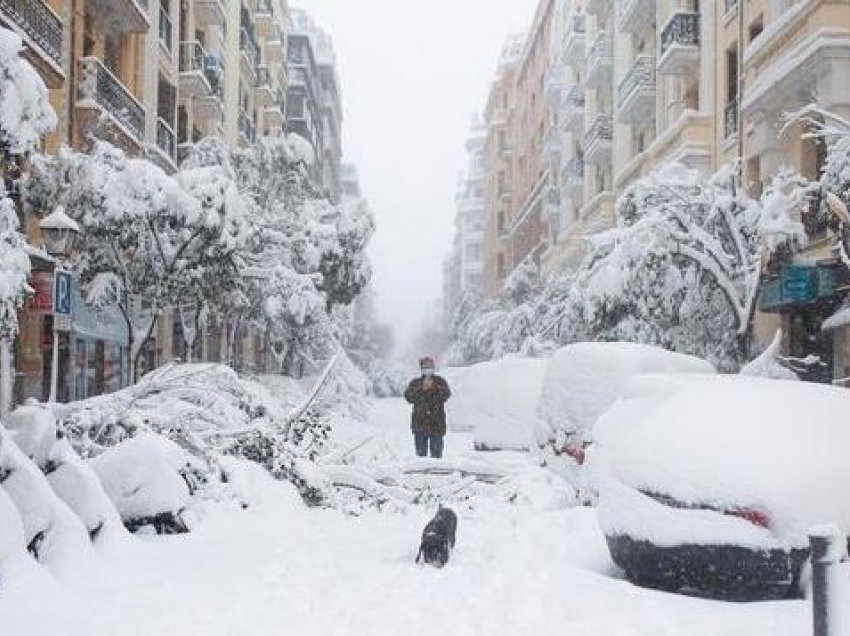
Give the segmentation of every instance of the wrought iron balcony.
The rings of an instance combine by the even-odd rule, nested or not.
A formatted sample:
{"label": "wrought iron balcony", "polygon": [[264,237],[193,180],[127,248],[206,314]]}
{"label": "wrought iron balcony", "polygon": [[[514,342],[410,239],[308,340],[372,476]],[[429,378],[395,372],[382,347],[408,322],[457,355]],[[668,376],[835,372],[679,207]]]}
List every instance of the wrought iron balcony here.
{"label": "wrought iron balcony", "polygon": [[260,60],[258,46],[253,34],[246,25],[240,28],[240,47],[243,67],[249,75],[254,75]]}
{"label": "wrought iron balcony", "polygon": [[656,97],[656,82],[655,59],[652,55],[639,55],[620,84],[618,90],[618,117],[619,121],[630,124],[654,118]]}
{"label": "wrought iron balcony", "polygon": [[212,90],[212,85],[206,71],[207,54],[201,43],[197,41],[181,42],[180,47],[179,63],[180,85],[181,92],[188,96],[196,97],[209,95]]}
{"label": "wrought iron balcony", "polygon": [[144,137],[145,109],[125,86],[97,57],[87,57],[80,60],[80,83],[78,89],[78,107],[94,107],[103,111],[131,135],[136,143],[141,143]]}
{"label": "wrought iron balcony", "polygon": [[246,145],[253,144],[256,139],[255,125],[251,119],[245,111],[240,111],[238,118],[238,126],[239,132],[243,139]]}
{"label": "wrought iron balcony", "polygon": [[571,64],[580,62],[584,59],[585,51],[586,17],[582,13],[572,16],[564,33],[561,50],[562,61],[566,64]]}
{"label": "wrought iron balcony", "polygon": [[678,12],[673,15],[664,28],[661,35],[661,56],[658,62],[658,72],[667,75],[689,74],[697,68],[700,57],[700,14],[691,12]]}
{"label": "wrought iron balcony", "polygon": [[62,48],[63,29],[61,20],[49,6],[41,0],[0,0],[0,10],[10,24],[17,27],[24,37],[39,47],[53,63],[60,67],[63,61]]}
{"label": "wrought iron balcony", "polygon": [[600,31],[596,36],[588,51],[586,61],[586,84],[594,88],[602,86],[610,82],[613,66],[612,41],[607,33]]}
{"label": "wrought iron balcony", "polygon": [[733,100],[724,107],[724,138],[729,139],[739,133],[739,113],[737,100]]}
{"label": "wrought iron balcony", "polygon": [[655,4],[654,0],[619,0],[620,10],[618,20],[619,31],[626,33],[640,33],[646,30],[655,21]]}
{"label": "wrought iron balcony", "polygon": [[565,131],[573,132],[583,130],[585,111],[585,95],[583,87],[578,84],[573,84],[565,94],[561,106],[561,120],[562,126]]}
{"label": "wrought iron balcony", "polygon": [[176,152],[177,146],[176,134],[169,124],[161,117],[157,118],[156,135],[156,142],[157,146],[162,153],[173,162],[176,162],[177,156]]}
{"label": "wrought iron balcony", "polygon": [[603,163],[610,160],[613,135],[613,130],[611,116],[606,113],[599,113],[585,134],[584,144],[585,152],[584,158],[587,163],[596,164]]}
{"label": "wrought iron balcony", "polygon": [[159,39],[161,43],[170,54],[172,50],[172,46],[173,34],[171,17],[167,9],[166,5],[160,5],[159,18]]}
{"label": "wrought iron balcony", "polygon": [[222,26],[225,24],[226,14],[222,0],[195,0],[195,19],[196,25],[200,27],[207,26]]}
{"label": "wrought iron balcony", "polygon": [[258,102],[261,107],[269,106],[274,100],[274,92],[271,83],[271,76],[267,65],[259,65],[256,70],[257,76],[256,89],[255,93]]}

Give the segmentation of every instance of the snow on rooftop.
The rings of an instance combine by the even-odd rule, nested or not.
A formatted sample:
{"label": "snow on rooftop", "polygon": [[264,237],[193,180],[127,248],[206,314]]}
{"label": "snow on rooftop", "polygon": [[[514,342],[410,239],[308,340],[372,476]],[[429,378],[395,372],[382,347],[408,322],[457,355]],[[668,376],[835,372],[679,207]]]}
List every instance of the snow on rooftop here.
{"label": "snow on rooftop", "polygon": [[78,232],[82,231],[79,226],[71,217],[66,214],[64,207],[60,205],[51,213],[45,217],[39,224],[41,229],[69,229]]}

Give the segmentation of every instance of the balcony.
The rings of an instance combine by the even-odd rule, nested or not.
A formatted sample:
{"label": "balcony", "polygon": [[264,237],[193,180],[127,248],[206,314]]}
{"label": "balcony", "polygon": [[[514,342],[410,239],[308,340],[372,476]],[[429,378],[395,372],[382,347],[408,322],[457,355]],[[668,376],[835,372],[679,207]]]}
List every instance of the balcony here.
{"label": "balcony", "polygon": [[195,0],[195,21],[197,27],[216,26],[224,26],[226,18],[226,14],[222,0]]}
{"label": "balcony", "polygon": [[63,75],[62,70],[63,56],[62,52],[63,36],[63,26],[60,17],[45,3],[41,0],[0,0],[0,16],[5,24],[18,33],[22,38],[27,47],[35,51],[52,67],[54,72]]}
{"label": "balcony", "polygon": [[264,114],[264,121],[268,130],[268,127],[282,128],[285,122],[281,103],[273,103],[265,108],[263,112]]}
{"label": "balcony", "polygon": [[171,127],[162,117],[158,117],[156,128],[156,144],[157,148],[171,166],[171,172],[176,168],[177,152],[177,143],[175,131]]}
{"label": "balcony", "polygon": [[596,165],[610,162],[611,156],[613,132],[611,116],[605,113],[599,113],[585,134],[584,144],[585,148],[585,162]]}
{"label": "balcony", "polygon": [[586,60],[586,85],[592,88],[598,88],[610,83],[611,79],[613,66],[612,41],[606,32],[599,32],[588,50]]}
{"label": "balcony", "polygon": [[160,5],[159,18],[159,40],[165,51],[170,55],[173,50],[173,30],[171,17],[167,9],[164,5]]}
{"label": "balcony", "polygon": [[195,118],[202,120],[212,120],[221,122],[224,117],[224,113],[223,92],[221,84],[215,84],[208,95],[199,97],[193,100],[192,106]]}
{"label": "balcony", "polygon": [[241,140],[243,141],[244,145],[250,145],[254,143],[256,139],[255,125],[251,119],[245,111],[240,111],[238,118],[238,128]]}
{"label": "balcony", "polygon": [[613,0],[586,0],[585,5],[585,11],[589,14],[598,16],[602,16],[612,9]]}
{"label": "balcony", "polygon": [[557,110],[560,104],[564,81],[563,82],[564,72],[564,68],[558,65],[553,65],[548,68],[545,74],[544,81],[544,98],[550,109]]}
{"label": "balcony", "polygon": [[240,38],[241,64],[244,72],[251,77],[255,77],[256,73],[256,69],[260,61],[258,46],[254,37],[248,27],[244,26],[240,28]]}
{"label": "balcony", "polygon": [[508,198],[512,196],[512,188],[511,183],[503,182],[498,184],[498,193],[500,197],[504,198]]}
{"label": "balcony", "polygon": [[663,29],[661,36],[661,56],[658,62],[658,73],[666,75],[678,75],[691,74],[697,70],[700,58],[700,14],[691,12],[680,12],[674,14]]}
{"label": "balcony", "polygon": [[580,198],[584,190],[585,168],[583,157],[575,157],[564,165],[561,175],[561,181],[564,189],[568,196],[575,198]]}
{"label": "balcony", "polygon": [[266,39],[272,33],[274,26],[271,4],[269,0],[258,0],[255,12],[253,17],[255,28],[260,39]]}
{"label": "balcony", "polygon": [[180,43],[179,70],[179,87],[183,96],[198,97],[209,95],[212,91],[212,87],[205,71],[206,52],[201,43],[197,41],[190,41]]}
{"label": "balcony", "polygon": [[639,55],[618,87],[618,120],[623,123],[634,124],[648,120],[654,120],[656,101],[656,86],[655,57],[650,55]]}
{"label": "balcony", "polygon": [[739,133],[739,117],[737,100],[734,100],[727,104],[724,109],[724,139],[728,140]]}
{"label": "balcony", "polygon": [[583,87],[578,84],[573,84],[565,94],[561,106],[561,123],[564,131],[573,133],[583,130],[585,113],[585,95]]}
{"label": "balcony", "polygon": [[620,10],[618,21],[619,30],[624,33],[629,33],[638,34],[644,32],[655,20],[655,4],[654,0],[619,0]]}
{"label": "balcony", "polygon": [[97,57],[85,57],[80,60],[80,81],[78,92],[77,108],[96,110],[106,115],[134,142],[139,145],[144,141],[145,109],[123,84]]}
{"label": "balcony", "polygon": [[561,53],[563,62],[568,65],[578,63],[584,59],[585,49],[586,17],[582,14],[572,16],[572,17],[564,34],[562,42]]}
{"label": "balcony", "polygon": [[257,67],[257,81],[255,94],[259,107],[265,107],[271,105],[274,100],[274,92],[272,88],[270,72],[266,65],[261,65]]}
{"label": "balcony", "polygon": [[274,33],[264,41],[266,60],[271,63],[281,63],[285,61],[284,47],[285,37],[282,31],[279,27],[276,27]]}
{"label": "balcony", "polygon": [[150,29],[150,22],[148,16],[148,0],[87,0],[85,8],[87,13],[97,16],[104,16],[110,32],[117,34],[122,33],[147,33]]}

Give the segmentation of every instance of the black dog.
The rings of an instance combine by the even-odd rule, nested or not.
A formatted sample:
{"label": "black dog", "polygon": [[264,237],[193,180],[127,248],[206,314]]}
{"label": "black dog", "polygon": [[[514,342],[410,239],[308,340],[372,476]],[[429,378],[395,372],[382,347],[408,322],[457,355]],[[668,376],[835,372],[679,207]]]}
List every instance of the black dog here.
{"label": "black dog", "polygon": [[425,563],[441,569],[448,561],[450,548],[454,548],[456,536],[457,516],[451,509],[441,507],[424,528],[419,552],[416,558],[417,564],[423,557]]}

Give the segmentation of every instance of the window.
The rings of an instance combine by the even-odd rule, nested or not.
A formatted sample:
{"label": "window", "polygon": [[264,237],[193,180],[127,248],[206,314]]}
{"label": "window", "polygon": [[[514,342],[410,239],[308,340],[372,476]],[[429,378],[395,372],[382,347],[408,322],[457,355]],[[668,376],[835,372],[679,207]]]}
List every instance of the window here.
{"label": "window", "polygon": [[727,104],[736,101],[738,93],[738,54],[737,45],[730,49],[726,53],[726,64],[727,86],[726,90],[727,96]]}
{"label": "window", "polygon": [[764,28],[763,19],[763,15],[759,15],[751,24],[748,31],[749,38],[749,42],[753,42],[762,32]]}

